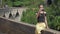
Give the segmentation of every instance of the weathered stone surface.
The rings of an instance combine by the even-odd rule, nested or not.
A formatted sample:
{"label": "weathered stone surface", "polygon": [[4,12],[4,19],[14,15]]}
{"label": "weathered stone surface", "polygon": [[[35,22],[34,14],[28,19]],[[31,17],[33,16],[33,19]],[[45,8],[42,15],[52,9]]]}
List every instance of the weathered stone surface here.
{"label": "weathered stone surface", "polygon": [[28,25],[29,26],[15,22],[7,20],[7,19],[0,18],[0,31],[4,33],[11,34],[35,34],[35,28]]}
{"label": "weathered stone surface", "polygon": [[60,34],[60,31],[58,31],[51,29],[44,29],[46,30],[42,30],[42,34]]}
{"label": "weathered stone surface", "polygon": [[[35,34],[35,25],[28,24],[26,23],[16,22],[12,20],[3,18],[0,18],[0,34],[2,33],[3,34]],[[47,30],[43,30],[41,34],[60,34],[60,32],[58,31],[57,31],[50,29],[45,29]]]}
{"label": "weathered stone surface", "polygon": [[52,32],[46,31],[42,31],[42,33],[40,34],[55,34]]}
{"label": "weathered stone surface", "polygon": [[15,16],[15,17],[19,16],[18,10]]}
{"label": "weathered stone surface", "polygon": [[11,13],[10,11],[9,18],[13,18],[12,14]]}
{"label": "weathered stone surface", "polygon": [[6,14],[7,13],[11,10],[8,8],[2,8],[4,9],[0,9],[0,16],[3,16],[5,11]]}
{"label": "weathered stone surface", "polygon": [[3,17],[6,17],[4,13]]}

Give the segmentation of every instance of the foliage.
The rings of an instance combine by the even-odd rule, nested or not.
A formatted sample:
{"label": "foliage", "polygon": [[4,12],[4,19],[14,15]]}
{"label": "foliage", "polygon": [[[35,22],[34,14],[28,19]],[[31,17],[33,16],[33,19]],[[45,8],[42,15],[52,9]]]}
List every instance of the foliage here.
{"label": "foliage", "polygon": [[34,9],[27,9],[27,10],[23,12],[23,15],[21,20],[24,22],[27,22],[31,24],[36,24],[37,23],[36,14],[35,14],[37,10],[38,9],[32,10]]}
{"label": "foliage", "polygon": [[47,19],[48,17],[47,21],[48,19],[48,24],[50,28],[60,31],[60,6],[58,5],[60,5],[58,0],[54,0],[57,1],[55,5],[55,3],[51,5],[50,6],[45,8],[45,11],[47,11]]}
{"label": "foliage", "polygon": [[23,2],[17,1],[18,2],[14,2],[13,6],[17,7],[18,5],[19,7],[22,6]]}
{"label": "foliage", "polygon": [[3,0],[4,2],[4,4],[8,4],[10,6],[15,6],[13,7],[18,6],[18,7],[21,6],[30,6],[28,7],[32,6],[35,7],[33,6],[37,7],[40,3],[44,3],[43,2],[42,0]]}

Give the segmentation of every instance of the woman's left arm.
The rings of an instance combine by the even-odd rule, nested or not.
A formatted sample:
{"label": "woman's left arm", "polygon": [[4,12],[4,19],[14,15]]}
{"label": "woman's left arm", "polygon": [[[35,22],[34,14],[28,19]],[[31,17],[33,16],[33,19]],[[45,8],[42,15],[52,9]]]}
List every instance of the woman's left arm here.
{"label": "woman's left arm", "polygon": [[47,18],[46,17],[46,13],[45,16],[45,20],[46,28],[48,28]]}

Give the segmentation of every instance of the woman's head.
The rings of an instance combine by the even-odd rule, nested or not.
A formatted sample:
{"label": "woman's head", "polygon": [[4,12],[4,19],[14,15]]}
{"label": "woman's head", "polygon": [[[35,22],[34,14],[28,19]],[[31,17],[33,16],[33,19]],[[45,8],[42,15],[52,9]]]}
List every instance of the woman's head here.
{"label": "woman's head", "polygon": [[44,11],[44,9],[43,5],[40,5],[40,12],[43,11]]}
{"label": "woman's head", "polygon": [[43,5],[40,5],[40,8],[43,8]]}

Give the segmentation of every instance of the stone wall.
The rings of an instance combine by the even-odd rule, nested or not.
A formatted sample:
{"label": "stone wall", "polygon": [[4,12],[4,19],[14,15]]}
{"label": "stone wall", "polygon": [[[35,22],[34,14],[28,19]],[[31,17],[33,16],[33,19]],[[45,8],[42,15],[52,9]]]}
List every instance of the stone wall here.
{"label": "stone wall", "polygon": [[35,34],[35,27],[27,25],[28,24],[23,23],[19,23],[12,21],[2,18],[0,18],[0,31],[7,34]]}
{"label": "stone wall", "polygon": [[46,29],[42,31],[42,34],[60,34],[60,31],[58,31],[51,29]]}
{"label": "stone wall", "polygon": [[6,13],[9,13],[10,9],[11,8],[0,8],[0,16],[3,16],[5,12]]}
{"label": "stone wall", "polygon": [[[13,20],[3,18],[2,16],[0,19],[0,34],[35,34],[35,25],[25,23],[13,21]],[[58,31],[53,30],[49,29],[46,29],[42,31],[42,34],[60,34],[60,32]]]}

